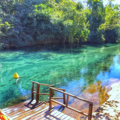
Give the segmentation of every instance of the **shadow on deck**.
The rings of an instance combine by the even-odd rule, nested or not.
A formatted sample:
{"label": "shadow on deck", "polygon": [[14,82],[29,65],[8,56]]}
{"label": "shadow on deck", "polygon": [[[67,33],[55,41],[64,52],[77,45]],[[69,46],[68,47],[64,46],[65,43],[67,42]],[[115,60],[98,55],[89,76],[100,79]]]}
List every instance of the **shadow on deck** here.
{"label": "shadow on deck", "polygon": [[[49,105],[48,101],[38,103],[36,106],[35,102],[36,104],[36,100],[33,100],[32,103],[29,99],[28,101],[26,101],[22,103],[16,105],[3,109],[2,108],[2,113],[7,116],[10,120],[75,120],[75,119],[69,116],[65,115],[65,114],[53,109],[51,111],[49,115]],[[54,107],[53,105],[52,107]]]}

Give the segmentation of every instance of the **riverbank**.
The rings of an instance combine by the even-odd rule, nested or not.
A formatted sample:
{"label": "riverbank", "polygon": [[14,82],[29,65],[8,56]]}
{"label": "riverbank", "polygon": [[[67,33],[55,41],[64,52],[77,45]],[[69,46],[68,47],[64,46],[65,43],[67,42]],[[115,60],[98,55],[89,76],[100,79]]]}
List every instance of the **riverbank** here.
{"label": "riverbank", "polygon": [[118,83],[115,83],[111,85],[111,89],[108,93],[109,97],[110,96],[108,100],[94,112],[93,115],[94,120],[100,120],[98,119],[103,120],[120,120],[120,82],[116,82]]}

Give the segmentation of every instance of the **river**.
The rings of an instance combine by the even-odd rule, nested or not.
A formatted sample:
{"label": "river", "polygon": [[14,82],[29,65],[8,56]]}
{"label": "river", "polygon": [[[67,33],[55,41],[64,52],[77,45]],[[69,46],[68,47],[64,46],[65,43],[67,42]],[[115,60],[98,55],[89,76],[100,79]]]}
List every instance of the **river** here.
{"label": "river", "polygon": [[[28,99],[30,99],[31,91],[31,85],[32,85],[31,81],[36,81],[42,83],[53,85],[58,88],[63,88],[69,93],[79,96],[88,92],[92,95],[95,90],[94,91],[93,89],[91,93],[89,88],[93,87],[98,86],[103,89],[110,84],[111,84],[111,79],[116,79],[118,82],[120,78],[120,44],[104,44],[106,45],[96,46],[92,46],[84,45],[80,47],[56,47],[50,48],[38,46],[36,47],[20,48],[23,50],[8,50],[0,51],[0,109],[19,103]],[[13,79],[12,77],[15,72],[19,74],[20,78],[18,79]],[[43,92],[47,92],[50,90],[46,87],[41,87],[41,91]],[[41,96],[39,100],[45,100],[46,98],[45,96]],[[54,95],[59,96],[58,92]],[[101,100],[96,103],[100,104]],[[72,104],[72,98],[71,101],[69,104]],[[99,97],[98,95],[98,99],[99,101]],[[84,99],[84,94],[83,97]]]}

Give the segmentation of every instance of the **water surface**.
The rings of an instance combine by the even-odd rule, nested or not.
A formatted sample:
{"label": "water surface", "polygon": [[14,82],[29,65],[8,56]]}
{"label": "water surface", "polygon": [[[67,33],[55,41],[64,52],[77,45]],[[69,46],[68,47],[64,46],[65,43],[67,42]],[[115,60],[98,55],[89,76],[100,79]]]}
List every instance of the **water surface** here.
{"label": "water surface", "polygon": [[[31,82],[29,81],[36,81],[42,83],[49,84],[53,84],[55,87],[62,88],[66,89],[66,92],[68,92],[77,96],[79,96],[84,93],[84,94],[88,94],[85,92],[87,87],[88,89],[90,85],[94,84],[93,86],[98,84],[99,82],[102,89],[111,83],[111,79],[120,79],[120,44],[105,44],[107,45],[97,46],[89,46],[85,45],[81,47],[77,47],[73,48],[72,47],[66,48],[48,48],[37,46],[39,47],[32,47],[20,50],[11,50],[1,51],[0,54],[0,108],[4,108],[23,101],[30,98],[31,88]],[[12,77],[15,72],[17,72],[21,78],[17,79],[13,79]],[[43,92],[48,92],[49,89],[46,87],[42,87],[41,90]],[[39,100],[45,100],[46,98],[45,96],[41,96]],[[58,93],[54,94],[59,96],[59,94]],[[72,102],[68,103],[72,105]]]}

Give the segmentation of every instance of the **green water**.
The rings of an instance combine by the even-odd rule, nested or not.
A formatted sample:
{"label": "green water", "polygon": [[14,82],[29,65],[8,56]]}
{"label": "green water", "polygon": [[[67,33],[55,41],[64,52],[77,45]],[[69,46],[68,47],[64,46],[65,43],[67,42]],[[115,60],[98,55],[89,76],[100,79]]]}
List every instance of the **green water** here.
{"label": "green water", "polygon": [[[0,54],[0,108],[4,108],[11,105],[16,104],[30,98],[31,88],[31,82],[29,81],[37,81],[41,83],[50,84],[54,84],[55,87],[61,88],[65,88],[67,93],[68,92],[77,96],[79,95],[91,84],[98,82],[96,81],[101,81],[103,86],[110,84],[110,78],[115,78],[119,79],[120,77],[120,44],[116,45],[110,44],[105,44],[107,45],[99,46],[89,46],[85,45],[81,47],[71,48],[59,48],[57,47],[53,49],[52,48],[36,47],[32,47],[20,50],[11,50],[1,51]],[[17,79],[13,79],[12,77],[15,71],[16,72],[17,72],[21,78]],[[47,92],[49,89],[46,87],[42,87],[41,90],[43,92]],[[41,96],[40,100],[44,100],[46,96]]]}

